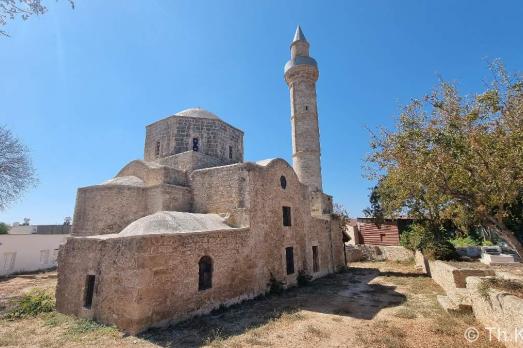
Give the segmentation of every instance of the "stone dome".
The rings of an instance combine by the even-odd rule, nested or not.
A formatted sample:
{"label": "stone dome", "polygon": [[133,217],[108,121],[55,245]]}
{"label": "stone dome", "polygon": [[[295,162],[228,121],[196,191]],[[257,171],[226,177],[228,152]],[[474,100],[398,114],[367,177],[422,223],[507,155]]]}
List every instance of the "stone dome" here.
{"label": "stone dome", "polygon": [[220,118],[214,114],[204,109],[200,108],[189,108],[176,113],[175,115],[180,116],[187,117],[200,118],[213,119],[220,120]]}
{"label": "stone dome", "polygon": [[123,176],[119,177],[116,177],[106,181],[101,184],[102,185],[118,185],[131,186],[144,187],[145,185],[144,181],[141,179],[135,176]]}
{"label": "stone dome", "polygon": [[233,228],[226,224],[225,219],[217,214],[203,214],[172,211],[162,211],[140,218],[129,225],[118,234],[121,236],[132,236],[150,234],[165,234],[195,232],[230,229]]}

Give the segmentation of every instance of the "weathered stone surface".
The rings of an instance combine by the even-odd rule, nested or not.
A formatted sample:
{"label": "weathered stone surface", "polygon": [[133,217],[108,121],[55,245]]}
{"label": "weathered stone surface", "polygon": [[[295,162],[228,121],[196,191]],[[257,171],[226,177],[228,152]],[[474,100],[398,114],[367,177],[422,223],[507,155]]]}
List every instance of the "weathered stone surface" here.
{"label": "weathered stone surface", "polygon": [[414,256],[413,252],[401,246],[392,246],[370,245],[361,244],[359,245],[347,245],[346,249],[348,260],[355,261],[367,260],[372,261],[408,261],[413,260]]}
{"label": "weathered stone surface", "polygon": [[463,305],[470,306],[471,302],[469,292],[466,287],[466,279],[470,276],[488,276],[495,275],[494,271],[490,269],[474,269],[458,268],[446,262],[437,260],[439,261],[429,261],[430,267],[430,273],[433,280],[444,289],[450,300],[457,305]]}
{"label": "weathered stone surface", "polygon": [[470,313],[472,310],[471,306],[461,304],[457,304],[452,301],[448,296],[442,295],[437,295],[437,300],[439,304],[447,313],[451,314],[466,313]]}
{"label": "weathered stone surface", "polygon": [[417,268],[423,272],[424,274],[431,275],[430,269],[430,265],[428,259],[423,254],[420,250],[416,250],[415,253],[414,257],[416,268]]}
{"label": "weathered stone surface", "polygon": [[[296,171],[283,159],[266,160],[255,163],[243,163],[243,132],[220,120],[216,115],[200,109],[189,109],[148,126],[143,160],[133,161],[123,168],[116,177],[102,184],[78,189],[72,236],[60,250],[58,264],[57,311],[116,325],[124,331],[135,333],[150,327],[163,325],[254,297],[267,291],[271,279],[283,282],[287,286],[294,286],[301,271],[315,278],[331,273],[345,264],[340,220],[332,215],[332,197],[321,192],[320,161],[314,83],[298,84],[290,89],[301,104],[311,102],[311,111],[299,117],[302,127],[292,137],[305,150],[310,136],[316,134],[311,150],[317,151],[309,161],[306,153],[300,154]],[[192,138],[198,138],[197,152],[192,150]],[[203,260],[206,271],[200,278],[200,264]],[[311,190],[309,178],[313,179],[315,190]]]}
{"label": "weathered stone surface", "polygon": [[317,100],[316,93],[316,84],[319,74],[316,62],[309,55],[309,44],[304,40],[296,40],[291,45],[291,60],[287,63],[285,73],[285,80],[289,87],[291,100],[291,117],[292,135],[293,167],[301,182],[309,186],[312,191],[322,191],[321,167],[320,154],[320,138],[318,122]]}
{"label": "weathered stone surface", "polygon": [[481,277],[470,276],[466,280],[466,286],[470,294],[471,303],[474,314],[477,320],[487,328],[490,328],[493,339],[500,336],[502,342],[509,348],[523,347],[523,299],[514,296],[495,289],[487,289],[487,291],[480,291],[479,286],[482,281]]}
{"label": "weathered stone surface", "polygon": [[[198,151],[219,160],[219,165],[241,162],[243,161],[243,131],[231,126],[218,118],[190,117],[185,115],[199,116],[198,110],[202,113],[208,113],[207,111],[200,109],[192,109],[196,111],[188,114],[183,112],[156,122],[146,127],[146,136],[144,152],[144,157],[146,161],[158,161],[166,157],[193,150],[193,139],[198,139]],[[159,152],[156,151],[159,144]]]}

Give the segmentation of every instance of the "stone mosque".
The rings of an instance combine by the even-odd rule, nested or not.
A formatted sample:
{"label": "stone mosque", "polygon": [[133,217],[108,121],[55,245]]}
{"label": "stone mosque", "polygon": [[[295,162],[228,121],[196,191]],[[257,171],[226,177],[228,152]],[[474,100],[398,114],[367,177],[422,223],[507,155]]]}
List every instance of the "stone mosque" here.
{"label": "stone mosque", "polygon": [[115,325],[122,331],[134,334],[152,327],[164,326],[266,293],[273,281],[281,282],[287,287],[296,286],[298,276],[322,277],[345,265],[340,221],[332,212],[332,197],[322,192],[316,84],[319,74],[317,63],[309,54],[309,44],[299,26],[290,47],[291,58],[285,66],[284,76],[290,92],[293,166],[278,158],[244,163],[243,144],[244,133],[209,111],[197,108],[185,110],[146,126],[144,159],[130,162],[112,179],[97,185],[80,188],[77,193],[72,235],[60,249],[58,264],[57,308],[60,312]]}

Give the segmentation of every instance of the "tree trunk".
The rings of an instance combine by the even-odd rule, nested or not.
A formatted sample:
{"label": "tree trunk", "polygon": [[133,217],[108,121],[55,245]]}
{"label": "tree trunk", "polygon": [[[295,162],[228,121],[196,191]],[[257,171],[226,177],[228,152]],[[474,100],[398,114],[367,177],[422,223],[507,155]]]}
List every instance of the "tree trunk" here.
{"label": "tree trunk", "polygon": [[523,247],[522,243],[518,240],[513,231],[507,228],[505,224],[497,219],[492,217],[488,217],[490,221],[496,228],[500,237],[508,243],[516,252],[523,261]]}

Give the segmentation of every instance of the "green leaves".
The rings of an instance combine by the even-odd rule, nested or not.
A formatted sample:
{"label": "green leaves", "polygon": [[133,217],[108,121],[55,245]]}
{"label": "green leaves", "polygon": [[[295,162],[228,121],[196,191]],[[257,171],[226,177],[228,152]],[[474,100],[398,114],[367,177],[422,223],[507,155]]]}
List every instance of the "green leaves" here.
{"label": "green leaves", "polygon": [[499,94],[497,90],[489,90],[484,93],[477,96],[477,101],[480,107],[486,108],[485,109],[485,111],[491,113],[495,113],[501,110],[500,102],[500,98]]}
{"label": "green leaves", "polygon": [[22,297],[14,308],[4,316],[8,319],[17,319],[26,317],[31,316],[35,316],[41,313],[45,313],[54,311],[55,306],[55,302],[54,297],[46,291],[41,289],[33,289]]}
{"label": "green leaves", "polygon": [[[407,215],[441,224],[449,219],[459,226],[481,225],[494,227],[500,230],[507,228],[504,224],[523,187],[523,82],[519,76],[509,76],[500,63],[492,65],[494,76],[491,84],[485,91],[473,98],[460,97],[456,87],[443,81],[434,91],[420,100],[415,100],[405,107],[399,116],[395,131],[385,130],[372,135],[372,154],[366,159],[369,170],[368,176],[378,179],[379,183],[372,195],[379,195],[380,213],[387,216]],[[375,207],[377,202],[370,202]]]}

